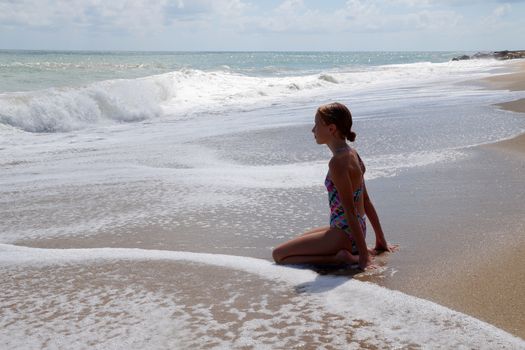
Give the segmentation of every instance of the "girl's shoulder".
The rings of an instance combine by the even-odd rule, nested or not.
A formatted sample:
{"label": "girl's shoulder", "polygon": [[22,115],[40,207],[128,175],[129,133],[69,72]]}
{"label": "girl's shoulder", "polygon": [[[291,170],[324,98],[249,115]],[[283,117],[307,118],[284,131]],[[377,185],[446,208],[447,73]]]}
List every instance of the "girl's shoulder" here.
{"label": "girl's shoulder", "polygon": [[330,159],[329,166],[330,170],[337,171],[359,171],[364,173],[365,169],[364,163],[359,155],[356,150],[352,149],[351,151],[340,154],[334,156]]}

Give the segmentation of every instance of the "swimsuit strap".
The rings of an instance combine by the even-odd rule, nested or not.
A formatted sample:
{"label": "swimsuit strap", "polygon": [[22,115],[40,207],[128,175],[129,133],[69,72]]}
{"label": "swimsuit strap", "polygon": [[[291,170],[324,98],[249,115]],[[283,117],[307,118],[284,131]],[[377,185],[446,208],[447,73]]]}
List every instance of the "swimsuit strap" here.
{"label": "swimsuit strap", "polygon": [[354,193],[354,202],[356,202],[359,198],[359,194],[360,196],[363,191],[364,181],[364,174],[366,170],[366,168],[361,158],[357,152],[356,150],[356,154],[362,171],[362,181],[361,185]]}
{"label": "swimsuit strap", "polygon": [[356,156],[357,154],[358,160],[364,177],[364,174],[366,170],[366,168],[361,158],[357,152],[356,150]]}
{"label": "swimsuit strap", "polygon": [[360,194],[361,196],[362,191],[362,187],[359,187],[354,193],[353,199],[355,203],[356,202],[360,199],[359,198]]}

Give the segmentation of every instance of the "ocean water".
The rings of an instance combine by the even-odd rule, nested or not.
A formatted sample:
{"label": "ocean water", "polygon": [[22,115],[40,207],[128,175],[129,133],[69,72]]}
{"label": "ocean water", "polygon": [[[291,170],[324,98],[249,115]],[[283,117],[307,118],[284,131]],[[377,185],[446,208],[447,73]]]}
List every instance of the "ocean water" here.
{"label": "ocean water", "polygon": [[[317,106],[335,100],[347,104],[353,112],[357,147],[367,166],[367,182],[402,174],[409,169],[444,162],[458,162],[469,156],[469,147],[511,137],[525,131],[524,117],[495,108],[492,104],[524,97],[524,93],[485,89],[471,81],[511,69],[510,63],[490,60],[451,62],[454,52],[183,53],[60,52],[0,51],[0,218],[0,269],[5,296],[0,296],[3,348],[141,348],[147,344],[160,348],[285,348],[302,345],[314,348],[404,347],[421,348],[521,348],[523,341],[481,321],[427,301],[356,280],[317,275],[313,271],[276,266],[270,263],[272,246],[312,226],[325,225],[328,217],[323,181],[330,152],[315,143],[311,131]],[[81,248],[76,250],[24,248],[17,245]],[[387,268],[379,273],[395,274]],[[338,326],[349,331],[336,333]]]}

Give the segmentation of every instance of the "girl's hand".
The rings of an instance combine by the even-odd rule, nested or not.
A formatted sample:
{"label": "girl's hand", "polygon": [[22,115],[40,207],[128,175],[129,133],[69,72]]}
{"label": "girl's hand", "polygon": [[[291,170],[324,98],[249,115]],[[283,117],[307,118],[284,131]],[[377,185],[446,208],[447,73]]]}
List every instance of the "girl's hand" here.
{"label": "girl's hand", "polygon": [[399,246],[397,245],[391,245],[385,242],[383,242],[377,241],[374,249],[371,250],[371,254],[374,255],[378,255],[382,253],[383,252],[393,252],[397,251]]}

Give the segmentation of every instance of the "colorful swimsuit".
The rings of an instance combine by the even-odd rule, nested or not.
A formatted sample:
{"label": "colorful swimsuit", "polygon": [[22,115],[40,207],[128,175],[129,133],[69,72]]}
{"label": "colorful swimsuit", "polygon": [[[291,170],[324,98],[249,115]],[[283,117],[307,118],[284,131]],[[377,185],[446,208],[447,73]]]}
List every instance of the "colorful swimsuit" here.
{"label": "colorful swimsuit", "polygon": [[[357,254],[357,249],[347,221],[345,217],[345,212],[337,190],[328,173],[325,180],[325,185],[328,191],[329,204],[331,213],[330,218],[330,227],[342,229],[344,231],[348,234],[352,242],[352,254]],[[365,237],[366,237],[366,216],[357,214],[358,221]],[[354,203],[357,202],[362,194],[363,188],[362,184],[353,194]]]}

